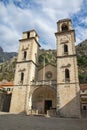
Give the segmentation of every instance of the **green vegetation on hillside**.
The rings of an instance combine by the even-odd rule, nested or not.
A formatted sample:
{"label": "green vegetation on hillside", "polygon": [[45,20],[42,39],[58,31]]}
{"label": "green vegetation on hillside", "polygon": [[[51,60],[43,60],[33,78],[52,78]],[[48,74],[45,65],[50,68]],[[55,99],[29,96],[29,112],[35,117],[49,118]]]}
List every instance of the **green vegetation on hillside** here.
{"label": "green vegetation on hillside", "polygon": [[84,41],[78,45],[76,47],[77,54],[77,58],[79,69],[79,79],[80,83],[87,83],[87,40]]}
{"label": "green vegetation on hillside", "polygon": [[50,64],[56,65],[56,50],[47,50],[41,49],[43,50],[40,50],[38,62],[38,67],[40,68],[45,64],[52,63]]}
{"label": "green vegetation on hillside", "polygon": [[[78,65],[79,71],[79,79],[80,83],[87,83],[87,40],[84,41],[78,45],[76,46],[77,58]],[[4,61],[6,62],[0,64],[0,81],[4,79],[9,80],[7,81],[12,81],[14,79],[14,75],[16,62],[16,58],[13,58],[8,61]],[[45,63],[45,64],[52,63],[50,64],[56,65],[56,50],[47,50],[41,49],[39,53],[38,65],[38,69],[42,68],[44,65],[44,61]]]}
{"label": "green vegetation on hillside", "polygon": [[10,60],[5,62],[6,63],[1,63],[0,66],[0,80],[1,82],[4,78],[5,79],[9,81],[13,81],[14,79],[15,68],[16,62],[16,58]]}
{"label": "green vegetation on hillside", "polygon": [[79,79],[80,83],[87,83],[87,55],[79,55],[81,56],[77,56],[77,60],[79,68]]}

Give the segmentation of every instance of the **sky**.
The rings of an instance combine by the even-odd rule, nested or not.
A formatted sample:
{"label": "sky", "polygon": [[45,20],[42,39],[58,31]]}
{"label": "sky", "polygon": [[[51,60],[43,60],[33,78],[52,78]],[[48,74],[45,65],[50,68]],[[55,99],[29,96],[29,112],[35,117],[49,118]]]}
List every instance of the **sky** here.
{"label": "sky", "polygon": [[55,32],[57,32],[57,21],[61,19],[69,18],[72,20],[73,28],[75,29],[76,37],[76,45],[81,42],[87,39],[87,0],[0,0],[0,45],[4,50],[6,52],[18,52],[19,43],[19,39],[23,38],[22,37],[22,32],[27,31],[34,29],[35,29],[39,36],[39,42],[42,48],[47,49],[55,49],[56,47],[56,41]]}

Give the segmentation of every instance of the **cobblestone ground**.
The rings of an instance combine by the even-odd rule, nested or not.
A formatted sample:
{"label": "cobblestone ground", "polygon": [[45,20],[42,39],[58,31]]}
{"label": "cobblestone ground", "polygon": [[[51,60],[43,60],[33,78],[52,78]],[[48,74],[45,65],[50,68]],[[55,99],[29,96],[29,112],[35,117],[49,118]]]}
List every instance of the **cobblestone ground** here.
{"label": "cobblestone ground", "polygon": [[49,118],[40,116],[28,116],[20,114],[19,115],[13,114],[0,113],[0,130],[87,130],[87,119],[79,119],[63,118],[59,118],[53,117]]}

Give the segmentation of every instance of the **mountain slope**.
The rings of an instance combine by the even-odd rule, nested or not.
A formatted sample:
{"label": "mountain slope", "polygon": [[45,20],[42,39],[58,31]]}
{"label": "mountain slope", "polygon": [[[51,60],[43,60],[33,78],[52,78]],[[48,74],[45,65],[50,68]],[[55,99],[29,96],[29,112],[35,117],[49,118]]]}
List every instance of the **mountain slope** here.
{"label": "mountain slope", "polygon": [[[79,75],[80,83],[87,83],[87,40],[84,41],[80,43],[80,44],[76,46],[77,58],[79,70]],[[14,75],[16,62],[17,57],[15,57],[5,62],[0,64],[0,81],[4,79],[8,79],[6,80],[11,81],[14,79]],[[39,53],[38,66],[38,68],[41,68],[44,64],[44,62],[45,60],[45,64],[52,63],[50,64],[56,65],[56,50],[47,50],[41,49]],[[4,53],[3,52],[2,47],[1,49],[0,47],[0,52]],[[3,54],[2,57],[3,59]]]}
{"label": "mountain slope", "polygon": [[14,79],[14,75],[15,71],[16,59],[18,58],[15,57],[11,59],[10,60],[0,64],[0,80],[1,82],[4,78],[5,79],[9,81],[13,81]]}
{"label": "mountain slope", "polygon": [[81,42],[81,43],[76,46],[77,55],[80,56],[84,55],[87,56],[87,39]]}
{"label": "mountain slope", "polygon": [[86,40],[82,42],[78,45],[76,46],[77,58],[79,69],[79,77],[80,83],[87,83],[87,38]]}
{"label": "mountain slope", "polygon": [[4,52],[1,46],[0,48],[0,63],[2,63],[8,60],[9,60],[15,56],[17,56],[17,53],[15,52]]}

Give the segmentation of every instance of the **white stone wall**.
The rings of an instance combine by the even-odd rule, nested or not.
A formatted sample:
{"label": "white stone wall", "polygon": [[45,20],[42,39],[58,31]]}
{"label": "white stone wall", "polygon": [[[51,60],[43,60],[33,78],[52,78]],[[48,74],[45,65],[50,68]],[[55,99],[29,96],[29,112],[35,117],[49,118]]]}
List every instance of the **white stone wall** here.
{"label": "white stone wall", "polygon": [[70,117],[79,117],[80,115],[80,109],[79,111],[80,107],[79,97],[80,99],[79,95],[79,91],[77,90],[79,86],[77,85],[79,84],[66,84],[64,85],[65,84],[57,86],[60,88],[58,88],[59,98],[59,103],[58,101],[59,105],[59,109],[60,113],[61,116]]}
{"label": "white stone wall", "polygon": [[[17,63],[18,62],[28,60],[33,60],[33,62],[37,63],[37,61],[36,61],[38,57],[36,57],[38,53],[39,50],[38,45],[34,39],[30,40],[28,40],[20,42],[19,52],[20,52],[18,55]],[[26,59],[24,59],[24,51],[28,52],[27,53]],[[33,50],[33,54],[32,52]]]}
{"label": "white stone wall", "polygon": [[11,113],[21,113],[25,111],[25,107],[26,103],[25,105],[26,96],[25,98],[26,92],[26,86],[14,86],[13,92],[12,95],[11,103],[10,110]]}
{"label": "white stone wall", "polygon": [[[74,42],[75,44],[75,36],[73,28],[72,30],[71,22],[66,19],[66,23],[67,25],[69,30],[66,30],[64,33],[61,29],[62,24],[64,24],[65,22],[65,20],[58,23],[59,32],[56,33],[57,50],[57,112],[61,115],[59,116],[72,117],[80,117],[80,90],[79,86],[78,75],[77,60],[75,54],[76,54],[75,47]],[[70,81],[65,80],[65,69],[68,69],[69,71],[70,77]],[[68,52],[66,55],[64,52],[64,45],[67,45],[68,47]]]}
{"label": "white stone wall", "polygon": [[[36,77],[37,64],[38,54],[39,46],[36,40],[35,41],[35,37],[37,39],[38,36],[37,36],[35,31],[31,31],[30,34],[30,38],[31,39],[27,38],[27,32],[25,33],[23,33],[23,39],[20,40],[20,44],[18,56],[16,68],[15,75],[14,84],[14,88],[12,96],[10,112],[14,112],[19,113],[23,111],[29,112],[28,111],[28,109],[31,109],[31,105],[32,105],[31,101],[29,101],[30,91],[31,88],[30,83],[33,79],[34,81]],[[19,82],[21,81],[21,73],[24,73],[24,77],[23,82]],[[26,59],[24,59],[24,51],[26,51],[27,52]]]}
{"label": "white stone wall", "polygon": [[[49,64],[45,66],[45,68],[44,67],[38,71],[38,79],[39,81],[44,79],[44,80],[57,80],[57,69],[56,66],[53,66],[53,65]],[[46,73],[50,71],[52,73],[52,78],[48,78],[46,77]],[[44,75],[43,75],[44,74]],[[44,76],[44,77],[43,77]]]}
{"label": "white stone wall", "polygon": [[[57,71],[57,82],[60,83],[65,83],[65,70],[66,68],[69,69],[70,75],[70,82],[73,83],[78,82],[78,71],[76,57],[67,57],[65,58],[58,58],[57,62],[58,66]],[[70,65],[69,67],[67,66]]]}
{"label": "white stone wall", "polygon": [[58,44],[57,43],[57,48],[58,52],[57,50],[57,56],[64,56],[64,44],[68,45],[68,55],[76,54],[75,48],[74,45],[75,47],[74,42],[74,37],[73,39],[74,35],[73,31],[71,32],[69,34],[69,32],[65,34],[61,35],[59,35],[55,38],[57,38],[56,41]]}
{"label": "white stone wall", "polygon": [[35,37],[38,42],[38,36],[35,30],[30,30],[32,31],[23,32],[22,39],[27,39],[27,33],[30,33],[30,37],[29,35],[30,38]]}

